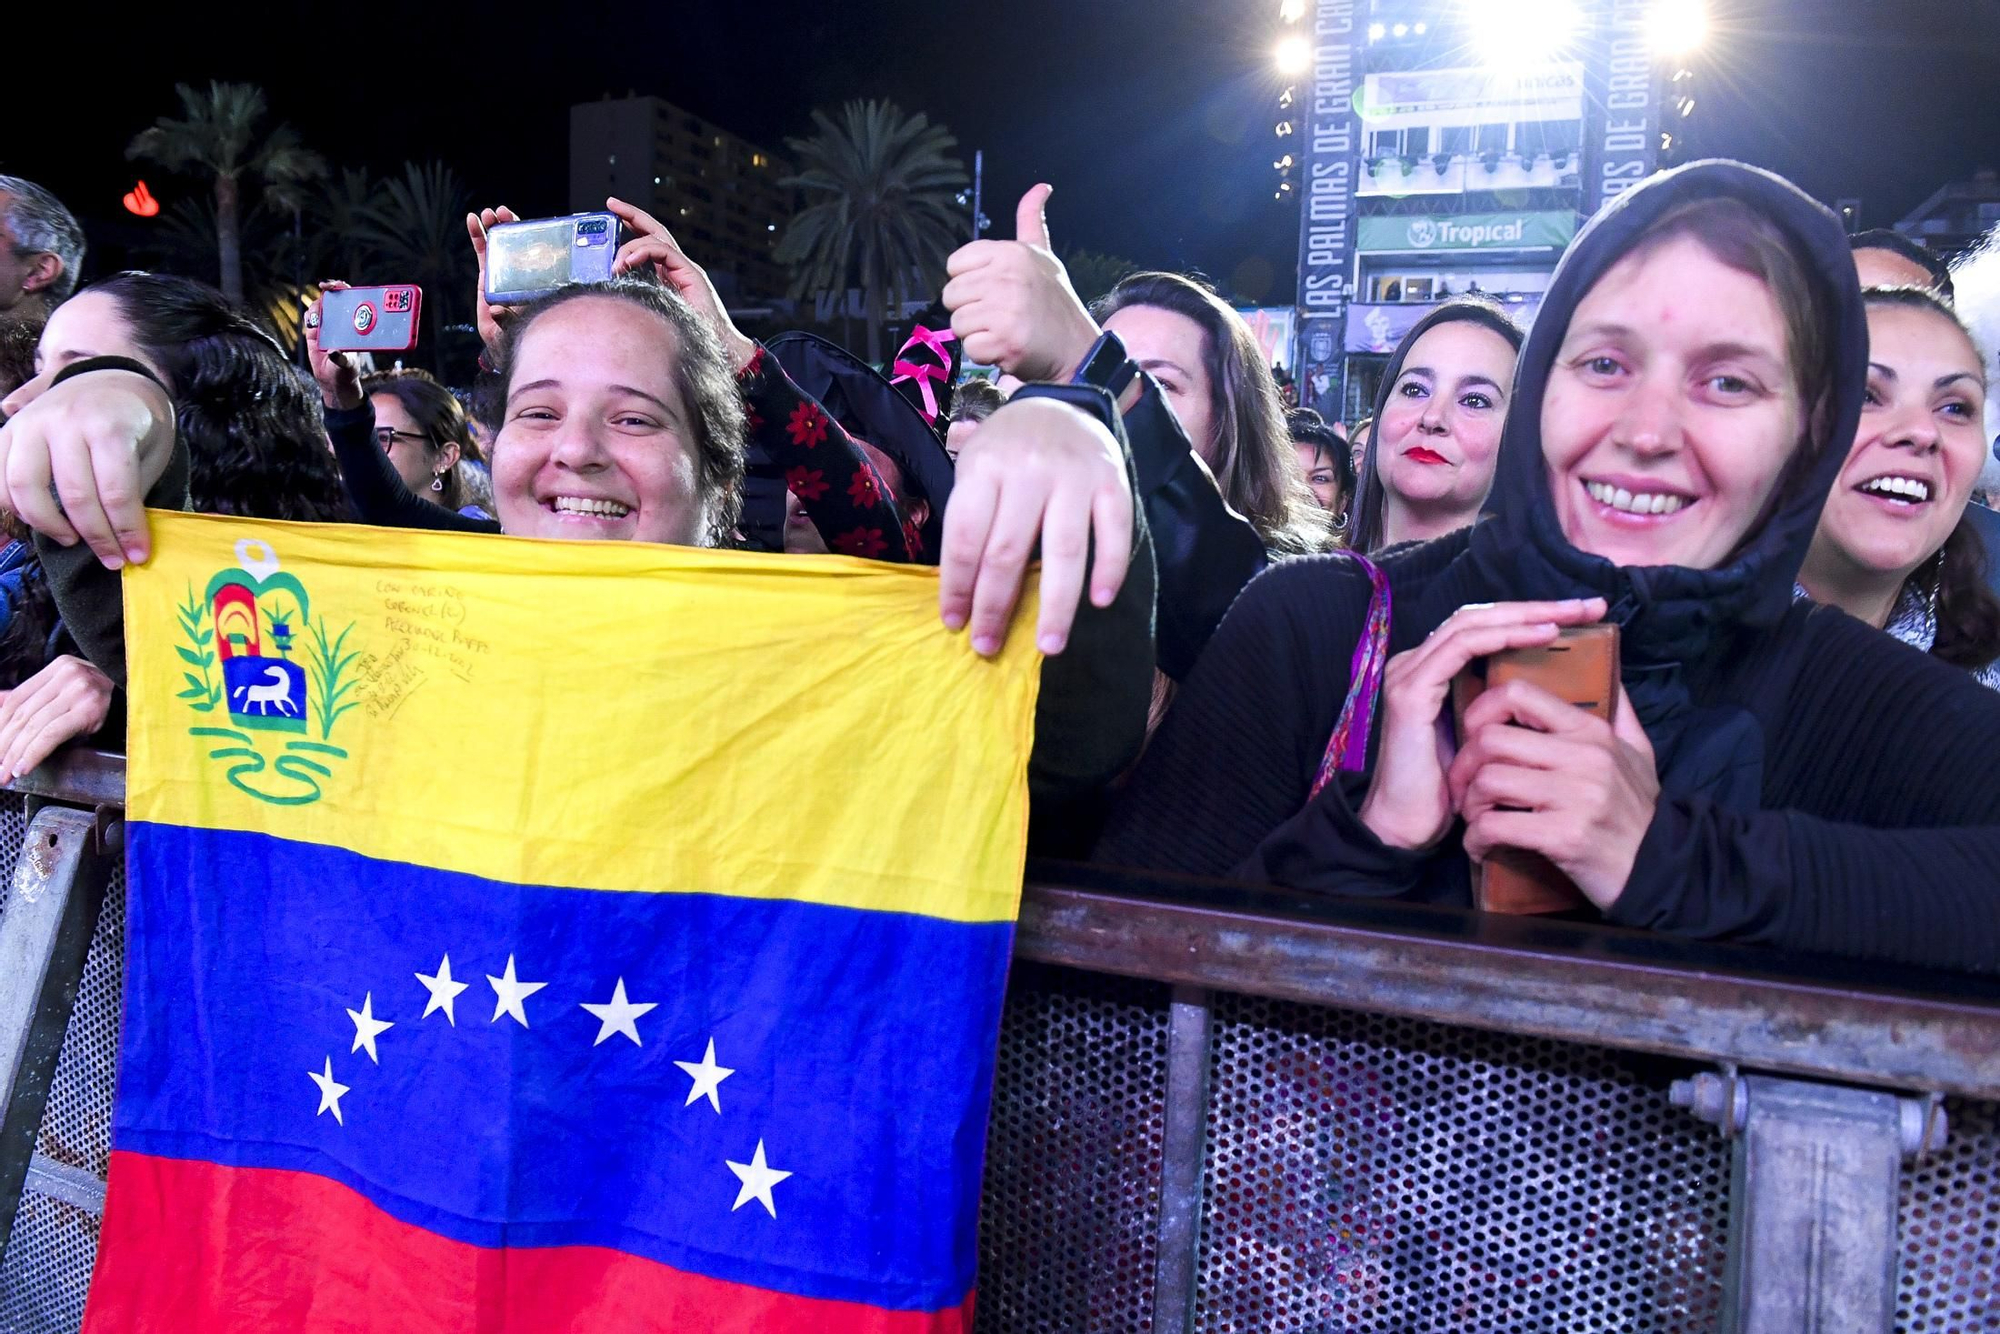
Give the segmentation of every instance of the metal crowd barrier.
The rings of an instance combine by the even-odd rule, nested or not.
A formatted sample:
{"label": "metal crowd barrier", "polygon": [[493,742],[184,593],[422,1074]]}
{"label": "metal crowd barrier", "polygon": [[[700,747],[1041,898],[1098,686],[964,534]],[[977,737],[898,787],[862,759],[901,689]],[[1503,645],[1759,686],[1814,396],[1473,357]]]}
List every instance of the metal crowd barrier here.
{"label": "metal crowd barrier", "polygon": [[[981,1226],[979,1330],[1405,1334],[1457,1331],[1908,1331],[2000,1330],[2000,984],[1950,975],[1794,960],[1601,928],[1382,904],[1328,903],[1267,891],[1066,866],[1031,868],[1001,1038]],[[96,1250],[116,1054],[124,918],[118,757],[76,752],[16,786],[69,805],[0,810],[0,1116],[0,1332],[75,1331]]]}

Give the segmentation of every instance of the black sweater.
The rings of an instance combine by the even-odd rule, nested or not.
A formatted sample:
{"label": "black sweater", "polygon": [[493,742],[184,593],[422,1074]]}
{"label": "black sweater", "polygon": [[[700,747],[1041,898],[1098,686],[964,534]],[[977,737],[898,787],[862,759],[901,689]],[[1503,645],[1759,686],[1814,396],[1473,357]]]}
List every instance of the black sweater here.
{"label": "black sweater", "polygon": [[[1561,263],[1521,357],[1487,511],[1472,529],[1382,558],[1392,596],[1389,653],[1412,649],[1457,609],[1471,603],[1602,596],[1620,629],[1624,688],[1656,751],[1662,793],[1612,920],[1678,934],[1975,969],[2000,967],[2000,699],[1961,672],[1836,611],[1792,603],[1792,584],[1855,434],[1867,369],[1867,325],[1843,231],[1834,216],[1776,177],[1734,164],[1708,162],[1663,175],[1625,194],[1586,228]],[[1806,394],[1813,437],[1793,455],[1766,515],[1723,565],[1622,567],[1568,544],[1549,492],[1541,431],[1544,389],[1577,302],[1669,211],[1719,197],[1740,201],[1773,225],[1805,270],[1830,359]],[[1357,818],[1371,773],[1310,790],[1348,688],[1349,663],[1366,621],[1371,584],[1353,560],[1329,555],[1262,573],[1232,607],[1114,812],[1096,856],[1113,863],[1246,878],[1302,889],[1470,904],[1460,825],[1427,855],[1384,847]]]}
{"label": "black sweater", "polygon": [[[2000,966],[2000,702],[1969,676],[1837,611],[1800,603],[1774,628],[1745,635],[1688,684],[1696,706],[1743,708],[1764,740],[1760,811],[1735,812],[1704,796],[1664,793],[1626,889],[1607,915],[1615,922],[1690,936],[1970,968]],[[1121,800],[1097,860],[1237,878],[1310,890],[1470,905],[1468,865],[1454,837],[1429,856],[1383,846],[1357,817],[1366,782],[1332,783],[1312,802],[1307,797],[1348,687],[1348,661],[1368,605],[1369,581],[1343,556],[1292,561],[1256,578],[1226,618]],[[1398,598],[1390,651],[1412,648],[1437,621],[1436,609],[1471,602],[1463,533],[1393,556],[1386,565]]]}

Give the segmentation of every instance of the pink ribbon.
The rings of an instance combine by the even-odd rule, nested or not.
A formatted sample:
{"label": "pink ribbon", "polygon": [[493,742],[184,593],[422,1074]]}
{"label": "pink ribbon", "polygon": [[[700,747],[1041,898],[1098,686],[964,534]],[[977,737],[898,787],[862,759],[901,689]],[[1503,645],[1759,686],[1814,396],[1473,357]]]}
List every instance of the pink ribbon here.
{"label": "pink ribbon", "polygon": [[[912,331],[892,365],[891,385],[906,380],[917,383],[923,402],[922,412],[927,422],[934,424],[940,408],[931,385],[945,381],[951,358],[945,345],[956,340],[956,334],[948,330],[937,332],[919,324]],[[938,356],[940,364],[920,364],[902,358],[903,354],[918,346],[928,347]]]}

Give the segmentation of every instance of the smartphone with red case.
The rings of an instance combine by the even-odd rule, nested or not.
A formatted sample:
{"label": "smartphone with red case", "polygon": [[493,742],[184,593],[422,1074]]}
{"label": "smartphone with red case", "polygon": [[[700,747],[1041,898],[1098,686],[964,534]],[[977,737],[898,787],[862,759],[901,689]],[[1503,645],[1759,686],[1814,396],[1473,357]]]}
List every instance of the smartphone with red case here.
{"label": "smartphone with red case", "polygon": [[323,351],[395,352],[411,349],[417,343],[422,292],[416,285],[392,285],[375,287],[355,287],[322,293],[320,346]]}

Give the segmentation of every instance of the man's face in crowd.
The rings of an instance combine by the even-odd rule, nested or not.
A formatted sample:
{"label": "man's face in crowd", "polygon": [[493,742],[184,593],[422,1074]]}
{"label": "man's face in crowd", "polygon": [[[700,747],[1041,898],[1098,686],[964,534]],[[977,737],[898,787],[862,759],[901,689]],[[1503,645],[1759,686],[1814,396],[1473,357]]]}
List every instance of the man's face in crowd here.
{"label": "man's face in crowd", "polygon": [[1863,248],[1852,252],[1861,288],[1905,286],[1931,289],[1934,281],[1929,271],[1894,251],[1874,248]]}
{"label": "man's face in crowd", "polygon": [[[9,311],[32,299],[39,300],[38,294],[53,283],[61,273],[61,261],[51,253],[23,249],[7,224],[0,220],[0,312]],[[12,206],[13,197],[0,191],[0,218]]]}

